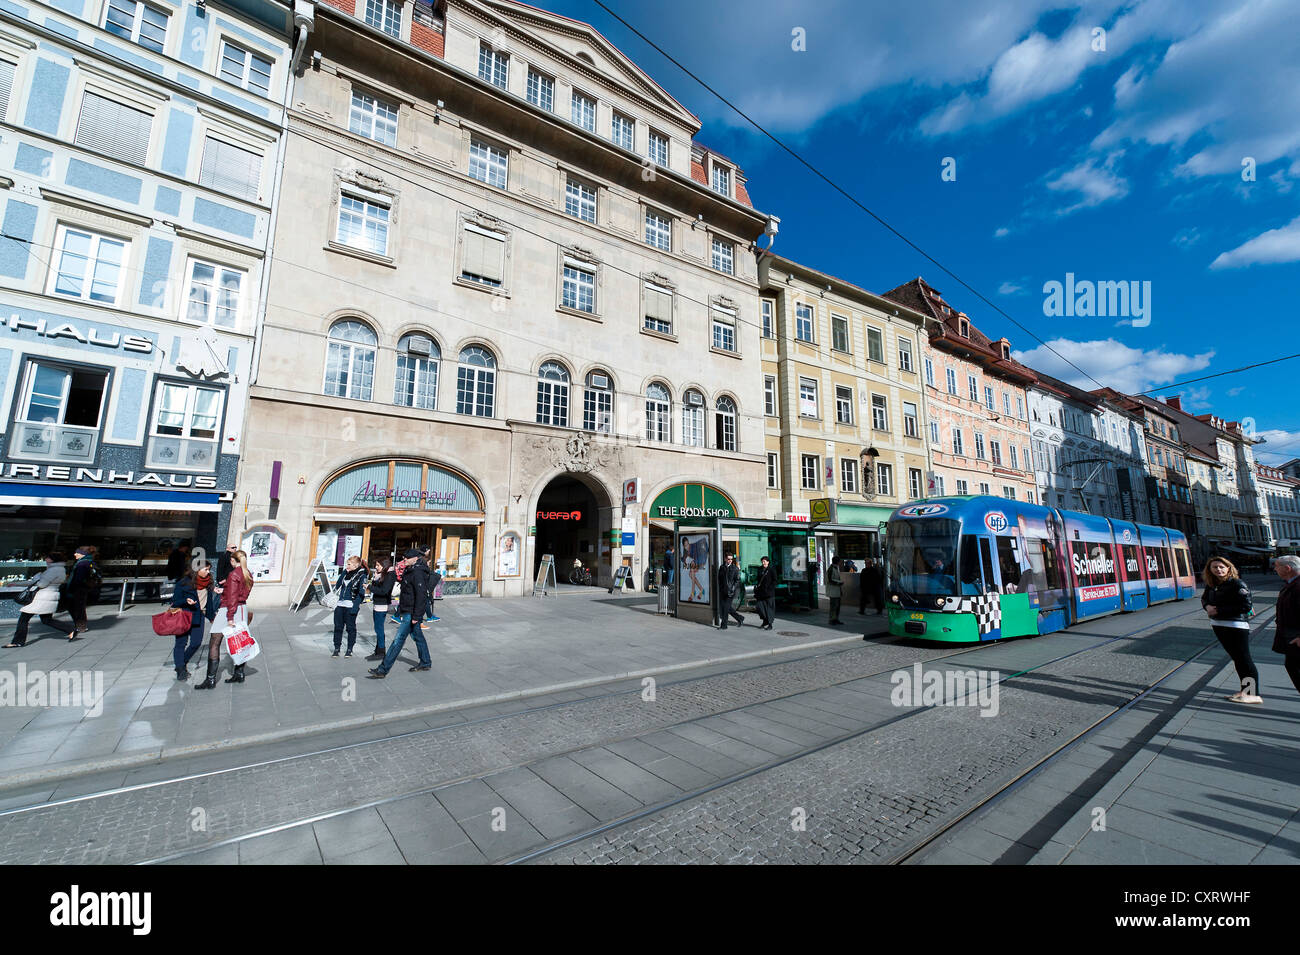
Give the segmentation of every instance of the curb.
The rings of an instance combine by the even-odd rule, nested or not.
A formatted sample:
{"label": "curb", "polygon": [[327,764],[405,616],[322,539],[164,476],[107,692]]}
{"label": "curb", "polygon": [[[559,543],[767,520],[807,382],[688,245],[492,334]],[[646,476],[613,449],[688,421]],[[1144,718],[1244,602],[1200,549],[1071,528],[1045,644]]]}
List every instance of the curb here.
{"label": "curb", "polygon": [[550,685],[425,705],[329,722],[205,743],[168,747],[20,772],[0,776],[0,792],[43,783],[57,782],[92,774],[154,765],[175,759],[226,752],[238,749],[409,719],[431,714],[547,695],[611,683],[845,644],[862,643],[863,634],[777,647],[651,668],[604,675]]}

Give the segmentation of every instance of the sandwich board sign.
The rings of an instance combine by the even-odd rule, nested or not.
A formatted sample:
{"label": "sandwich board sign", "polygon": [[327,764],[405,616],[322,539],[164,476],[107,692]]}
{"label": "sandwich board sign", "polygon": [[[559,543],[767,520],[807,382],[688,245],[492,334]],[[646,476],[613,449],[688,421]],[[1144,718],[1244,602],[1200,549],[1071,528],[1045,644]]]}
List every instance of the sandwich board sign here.
{"label": "sandwich board sign", "polygon": [[320,557],[312,559],[298,586],[290,594],[290,609],[295,613],[301,610],[313,597],[318,603],[322,603],[325,596],[331,592],[332,586],[326,567]]}
{"label": "sandwich board sign", "polygon": [[540,594],[546,595],[548,591],[556,589],[556,578],[554,564],[554,555],[547,554],[542,557],[533,589],[533,596]]}

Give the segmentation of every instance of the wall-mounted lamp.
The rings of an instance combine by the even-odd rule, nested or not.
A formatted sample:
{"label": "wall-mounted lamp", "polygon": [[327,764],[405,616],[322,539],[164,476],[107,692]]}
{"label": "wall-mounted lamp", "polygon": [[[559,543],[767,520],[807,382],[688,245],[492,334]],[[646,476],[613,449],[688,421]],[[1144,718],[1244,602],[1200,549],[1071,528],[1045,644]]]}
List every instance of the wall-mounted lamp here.
{"label": "wall-mounted lamp", "polygon": [[700,225],[704,224],[704,217],[702,213],[698,213],[697,218],[692,224],[691,228],[694,230]]}
{"label": "wall-mounted lamp", "polygon": [[445,102],[440,99],[436,101],[434,115],[433,117],[435,124],[440,122],[442,112],[445,107]]}

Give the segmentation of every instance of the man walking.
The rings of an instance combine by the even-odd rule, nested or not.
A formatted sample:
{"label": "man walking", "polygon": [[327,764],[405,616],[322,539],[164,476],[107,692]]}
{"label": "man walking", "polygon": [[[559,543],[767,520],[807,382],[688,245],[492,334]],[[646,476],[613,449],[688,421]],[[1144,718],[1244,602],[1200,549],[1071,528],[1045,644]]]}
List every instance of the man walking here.
{"label": "man walking", "polygon": [[763,621],[760,629],[773,630],[776,587],[776,575],[767,556],[762,556],[761,561],[761,566],[755,583],[754,594],[757,612]]}
{"label": "man walking", "polygon": [[720,629],[728,629],[728,616],[735,617],[738,626],[743,626],[744,618],[733,606],[733,602],[737,600],[741,592],[740,573],[731,553],[725,555],[724,563],[718,570],[717,581],[719,605]]}
{"label": "man walking", "polygon": [[863,570],[860,575],[860,601],[859,614],[864,614],[869,595],[879,616],[883,611],[883,576],[880,568],[872,558],[867,558]]}
{"label": "man walking", "polygon": [[397,609],[399,629],[390,645],[383,661],[369,672],[369,679],[382,679],[386,677],[397,659],[409,633],[416,645],[419,657],[417,665],[410,667],[411,672],[431,670],[431,660],[427,644],[423,635],[420,621],[428,600],[429,586],[429,572],[422,560],[420,551],[413,548],[406,552],[403,562],[404,571],[401,580],[401,590]]}
{"label": "man walking", "polygon": [[97,550],[91,545],[80,545],[74,555],[75,562],[66,586],[67,608],[73,622],[73,629],[68,638],[69,642],[76,640],[88,630],[87,607],[90,591],[96,588],[102,578],[94,563],[93,557]]}
{"label": "man walking", "polygon": [[834,625],[843,625],[839,618],[842,595],[842,575],[840,558],[837,556],[832,559],[828,570],[826,590],[830,605],[830,615],[829,624]]}

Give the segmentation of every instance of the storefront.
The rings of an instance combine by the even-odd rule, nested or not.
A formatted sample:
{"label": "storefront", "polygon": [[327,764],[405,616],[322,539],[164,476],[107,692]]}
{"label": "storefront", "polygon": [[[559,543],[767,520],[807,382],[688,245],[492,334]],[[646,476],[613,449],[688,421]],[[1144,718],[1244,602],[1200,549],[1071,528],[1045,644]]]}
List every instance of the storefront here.
{"label": "storefront", "polygon": [[843,575],[843,600],[848,604],[857,604],[860,598],[859,574],[868,558],[879,561],[883,552],[884,527],[893,511],[894,507],[860,504],[830,499],[818,499],[810,502],[810,513],[815,537],[821,581],[825,580],[825,571],[834,557],[852,561],[856,572]]}
{"label": "storefront", "polygon": [[711,524],[717,518],[733,519],[739,516],[737,508],[729,496],[717,488],[701,483],[681,483],[670,486],[657,495],[647,509],[648,533],[647,567],[653,576],[654,569],[663,567],[665,551],[674,538],[675,530],[679,522]]}
{"label": "storefront", "polygon": [[461,473],[433,462],[414,459],[382,459],[350,465],[324,481],[314,513],[311,553],[332,569],[341,567],[350,555],[362,556],[369,564],[384,558],[399,560],[409,548],[432,549],[433,562],[443,577],[442,596],[481,593],[484,513],[482,496],[476,485]]}

